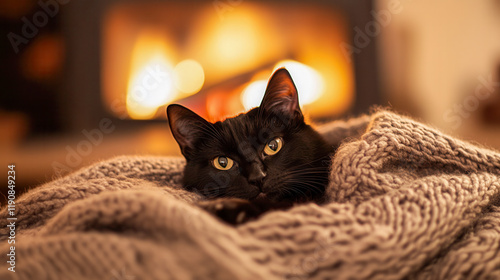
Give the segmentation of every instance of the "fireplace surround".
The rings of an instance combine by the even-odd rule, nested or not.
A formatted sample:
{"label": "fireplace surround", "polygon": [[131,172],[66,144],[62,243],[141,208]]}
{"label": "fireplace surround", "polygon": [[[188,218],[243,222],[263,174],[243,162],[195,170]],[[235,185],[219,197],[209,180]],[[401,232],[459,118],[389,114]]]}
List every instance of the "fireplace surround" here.
{"label": "fireplace surround", "polygon": [[[133,128],[148,122],[165,121],[156,117],[161,114],[159,109],[155,116],[145,121],[138,121],[133,119],[120,98],[107,100],[108,93],[118,87],[118,95],[125,94],[126,86],[109,77],[121,71],[123,78],[131,71],[120,69],[130,67],[130,59],[123,55],[125,62],[119,63],[120,47],[110,47],[120,45],[128,46],[121,49],[132,49],[135,42],[119,41],[128,36],[115,36],[126,33],[132,32],[131,28],[114,32],[110,28],[110,17],[131,19],[130,26],[134,26],[134,18],[138,18],[150,25],[149,19],[157,17],[161,23],[161,11],[166,11],[160,27],[174,31],[174,40],[184,42],[176,47],[183,50],[188,48],[189,34],[187,27],[197,19],[189,16],[191,12],[199,14],[205,13],[220,19],[221,12],[226,15],[235,14],[250,7],[257,7],[257,16],[263,11],[269,13],[271,18],[278,17],[277,11],[289,9],[299,16],[307,13],[307,8],[320,10],[326,20],[335,19],[329,29],[321,30],[318,41],[322,43],[321,38],[330,38],[333,33],[343,32],[342,39],[332,42],[323,53],[329,54],[329,46],[332,54],[342,53],[341,41],[352,46],[356,27],[363,27],[373,20],[373,1],[350,1],[346,0],[330,1],[283,1],[279,0],[267,1],[184,1],[150,0],[145,1],[129,0],[115,0],[105,1],[91,0],[73,2],[65,7],[66,11],[63,15],[63,25],[68,47],[65,82],[63,88],[62,102],[65,113],[64,125],[66,132],[78,132],[96,127],[103,118],[109,118],[118,129]],[[303,63],[304,54],[286,46],[273,52],[270,46],[259,46],[264,51],[272,54],[258,63],[231,58],[223,63],[233,65],[234,75],[218,75],[210,70],[218,67],[210,66],[200,56],[194,61],[200,61],[204,69],[204,84],[200,92],[172,100],[196,109],[202,108],[200,114],[210,117],[210,110],[224,114],[235,113],[222,111],[230,105],[216,106],[235,99],[231,92],[244,91],[243,84],[270,73],[282,61],[294,60]],[[365,112],[374,104],[381,104],[383,98],[380,93],[377,67],[376,36],[358,52],[353,52],[351,57],[345,57],[344,70],[352,76],[351,84],[347,93],[352,95],[351,101],[344,107],[333,113],[310,114],[312,118],[320,121],[344,115],[351,115]],[[190,59],[205,46],[195,47],[186,55],[180,55],[174,64]],[[264,34],[268,28],[264,28],[252,36],[262,36],[267,41],[272,35]],[[110,37],[117,37],[117,42],[109,43]],[[112,60],[114,64],[110,66],[109,61],[110,54],[115,56]],[[251,64],[246,68],[238,69],[240,64]],[[335,22],[344,23],[343,27],[335,27]],[[296,38],[293,45],[302,40]],[[206,102],[212,102],[212,106],[206,106]],[[328,81],[329,75],[322,75]],[[311,50],[314,55],[314,43]],[[343,19],[335,21],[339,16]],[[289,34],[297,33],[292,30]]]}

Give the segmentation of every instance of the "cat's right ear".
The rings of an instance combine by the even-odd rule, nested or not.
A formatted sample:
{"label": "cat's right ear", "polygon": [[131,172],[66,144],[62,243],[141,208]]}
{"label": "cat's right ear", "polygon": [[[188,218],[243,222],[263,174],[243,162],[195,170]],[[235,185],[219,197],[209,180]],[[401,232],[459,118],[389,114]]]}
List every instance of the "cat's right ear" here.
{"label": "cat's right ear", "polygon": [[206,127],[211,125],[210,123],[192,111],[180,105],[172,104],[167,107],[166,111],[170,128],[173,135],[180,147],[182,153],[187,160],[189,160],[192,153],[195,148],[194,146],[196,139],[200,137],[203,130],[206,130]]}
{"label": "cat's right ear", "polygon": [[284,68],[279,68],[274,72],[269,81],[262,101],[259,107],[266,112],[272,112],[289,117],[289,118],[294,119],[303,120],[303,116],[300,108],[297,89],[289,72]]}

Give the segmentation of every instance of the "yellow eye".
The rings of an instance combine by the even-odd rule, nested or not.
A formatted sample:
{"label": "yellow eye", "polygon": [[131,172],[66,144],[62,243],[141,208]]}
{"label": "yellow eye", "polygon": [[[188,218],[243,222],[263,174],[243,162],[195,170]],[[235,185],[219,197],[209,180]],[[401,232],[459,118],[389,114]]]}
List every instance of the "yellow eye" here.
{"label": "yellow eye", "polygon": [[221,157],[217,157],[212,160],[212,163],[214,167],[220,170],[229,170],[233,166],[234,162],[233,160],[227,157],[219,156]]}
{"label": "yellow eye", "polygon": [[267,155],[274,155],[278,153],[281,149],[283,145],[283,141],[281,137],[278,137],[273,139],[267,143],[264,149],[264,153]]}

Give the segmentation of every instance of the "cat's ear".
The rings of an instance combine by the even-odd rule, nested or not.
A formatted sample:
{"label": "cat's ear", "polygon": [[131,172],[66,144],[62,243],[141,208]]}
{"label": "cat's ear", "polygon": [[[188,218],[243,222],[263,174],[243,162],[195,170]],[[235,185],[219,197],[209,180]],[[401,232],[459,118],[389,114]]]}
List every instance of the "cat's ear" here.
{"label": "cat's ear", "polygon": [[297,89],[288,71],[284,68],[280,68],[274,72],[268,83],[264,97],[261,103],[260,108],[266,112],[271,112],[284,114],[292,119],[299,118],[303,118],[303,116],[299,106],[298,94]]}
{"label": "cat's ear", "polygon": [[201,136],[203,130],[205,130],[211,124],[201,117],[192,111],[180,105],[173,104],[168,106],[166,110],[169,124],[172,134],[179,145],[182,153],[188,161],[189,160],[193,150],[195,149],[194,145],[197,138]]}

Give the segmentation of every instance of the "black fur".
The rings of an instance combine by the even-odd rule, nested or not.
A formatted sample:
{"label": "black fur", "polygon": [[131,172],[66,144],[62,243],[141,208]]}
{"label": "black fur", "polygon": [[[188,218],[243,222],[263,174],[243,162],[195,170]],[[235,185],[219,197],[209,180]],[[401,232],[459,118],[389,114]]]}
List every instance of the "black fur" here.
{"label": "black fur", "polygon": [[[255,108],[244,114],[215,123],[209,123],[191,111],[179,105],[170,105],[167,109],[171,129],[187,161],[184,177],[184,186],[189,190],[195,191],[209,198],[240,198],[255,206],[259,213],[275,208],[284,208],[278,205],[290,205],[295,202],[318,201],[323,197],[328,180],[330,156],[334,151],[315,130],[305,123],[298,102],[297,91],[286,69],[278,69],[271,79],[260,107]],[[232,169],[224,171],[216,169],[211,163],[213,159],[220,156],[230,157],[235,163]],[[263,152],[265,145],[276,137],[281,137],[284,145],[277,154],[268,156]],[[224,204],[224,199],[217,202]],[[233,213],[232,217],[238,216]]]}

